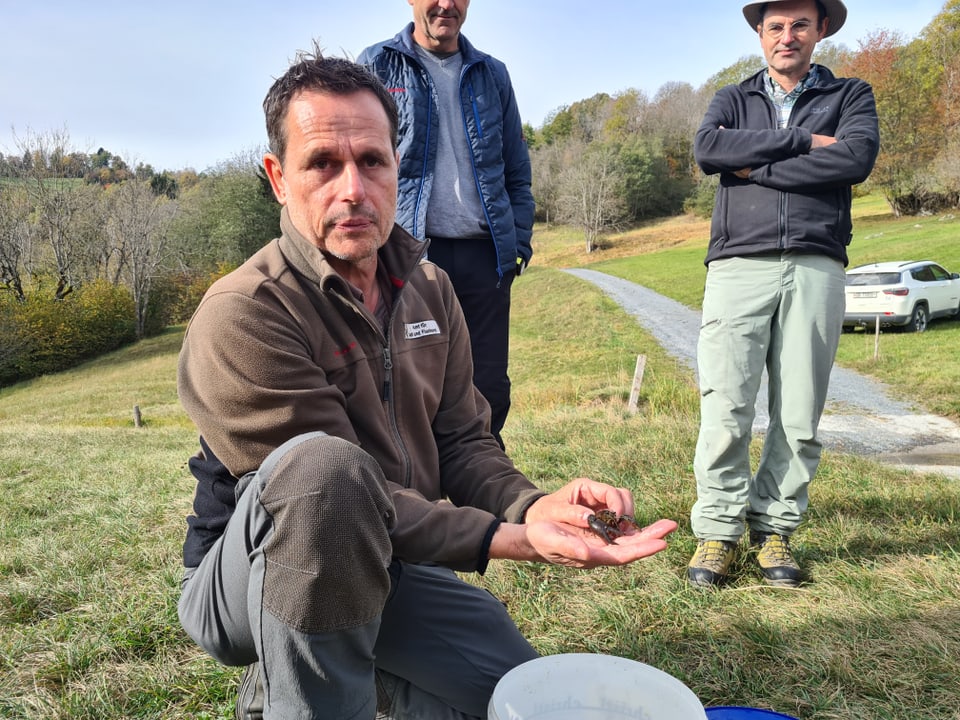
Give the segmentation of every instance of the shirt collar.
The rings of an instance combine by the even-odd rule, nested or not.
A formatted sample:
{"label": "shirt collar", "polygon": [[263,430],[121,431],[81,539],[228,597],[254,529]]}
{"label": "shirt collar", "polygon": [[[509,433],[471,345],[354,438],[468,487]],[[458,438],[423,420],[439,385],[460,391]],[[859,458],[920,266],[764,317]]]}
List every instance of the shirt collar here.
{"label": "shirt collar", "polygon": [[765,85],[768,94],[773,98],[797,97],[804,91],[816,85],[818,78],[818,70],[816,64],[812,64],[808,72],[793,89],[788,93],[771,77],[768,68],[764,70]]}

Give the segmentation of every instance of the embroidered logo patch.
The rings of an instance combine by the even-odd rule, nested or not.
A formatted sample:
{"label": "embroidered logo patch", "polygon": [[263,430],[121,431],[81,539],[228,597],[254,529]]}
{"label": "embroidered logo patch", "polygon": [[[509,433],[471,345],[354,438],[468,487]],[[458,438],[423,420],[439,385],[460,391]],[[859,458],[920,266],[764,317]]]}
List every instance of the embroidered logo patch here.
{"label": "embroidered logo patch", "polygon": [[435,320],[427,320],[418,322],[405,324],[405,339],[413,339],[427,336],[440,334],[440,328]]}

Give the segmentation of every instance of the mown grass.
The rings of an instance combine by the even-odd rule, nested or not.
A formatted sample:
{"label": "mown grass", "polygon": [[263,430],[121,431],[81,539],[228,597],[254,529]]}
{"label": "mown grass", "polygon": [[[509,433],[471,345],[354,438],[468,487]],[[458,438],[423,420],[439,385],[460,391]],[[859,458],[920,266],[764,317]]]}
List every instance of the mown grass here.
{"label": "mown grass", "polygon": [[[642,284],[697,310],[701,305],[706,272],[703,261],[709,235],[709,221],[685,216],[605,238],[599,251],[586,255],[579,235],[567,228],[541,228],[535,249],[539,261],[557,267],[586,266]],[[837,360],[841,365],[872,375],[890,384],[901,397],[918,403],[931,411],[960,421],[960,364],[954,359],[960,343],[960,318],[933,321],[925,334],[912,334],[893,331],[882,331],[877,357],[873,333],[856,332],[842,337]],[[889,260],[934,260],[953,272],[960,272],[960,218],[952,212],[934,216],[894,218],[882,198],[872,195],[854,200],[854,238],[848,249],[851,266]]]}
{"label": "mown grass", "polygon": [[[813,720],[959,718],[960,596],[960,483],[938,475],[914,475],[856,457],[827,453],[812,489],[811,512],[794,545],[814,582],[796,591],[766,588],[745,553],[738,559],[730,586],[721,592],[694,592],[684,581],[684,567],[694,545],[686,518],[695,495],[691,466],[697,423],[697,395],[692,377],[594,287],[541,262],[515,283],[512,358],[514,405],[504,437],[518,465],[548,490],[582,474],[633,488],[641,520],[670,516],[682,524],[665,553],[626,568],[581,572],[537,564],[497,563],[478,581],[502,599],[541,653],[600,651],[649,662],[685,680],[706,704],[754,704]],[[184,462],[195,448],[195,433],[177,404],[174,378],[181,329],[67,372],[0,391],[0,718],[230,718],[239,671],[220,667],[192,645],[178,626],[175,610],[180,574],[180,546],[194,485]],[[625,409],[638,353],[649,356],[637,415]],[[562,258],[566,250],[543,246],[552,236],[540,232],[538,254]],[[141,407],[144,427],[133,427],[132,406]],[[673,261],[659,251],[658,268]]]}

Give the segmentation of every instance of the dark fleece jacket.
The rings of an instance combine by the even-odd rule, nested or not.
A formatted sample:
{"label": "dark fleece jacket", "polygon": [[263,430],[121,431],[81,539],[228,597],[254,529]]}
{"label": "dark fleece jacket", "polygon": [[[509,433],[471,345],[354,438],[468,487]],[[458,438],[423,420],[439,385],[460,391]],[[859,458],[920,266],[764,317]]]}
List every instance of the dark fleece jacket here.
{"label": "dark fleece jacket", "polygon": [[[851,186],[865,180],[872,170],[879,148],[879,126],[872,88],[860,79],[836,78],[826,67],[818,66],[818,83],[801,94],[791,114],[788,128],[778,129],[776,109],[763,87],[765,70],[739,84],[722,88],[714,98],[694,139],[695,158],[704,173],[720,175],[706,264],[716,259],[788,250],[823,254],[848,263],[846,248],[851,238]],[[834,136],[836,144],[811,150],[812,134]],[[750,167],[749,178],[743,179],[733,173]]]}

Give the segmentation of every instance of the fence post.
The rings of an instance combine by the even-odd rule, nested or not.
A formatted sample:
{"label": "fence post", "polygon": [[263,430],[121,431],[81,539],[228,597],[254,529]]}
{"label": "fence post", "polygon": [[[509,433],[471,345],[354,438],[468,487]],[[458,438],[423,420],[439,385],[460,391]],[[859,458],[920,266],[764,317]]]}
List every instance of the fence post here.
{"label": "fence post", "polygon": [[880,325],[879,320],[879,315],[877,315],[875,319],[875,342],[874,357],[874,361],[877,361],[879,357]]}
{"label": "fence post", "polygon": [[639,393],[645,371],[646,355],[637,355],[637,359],[630,396],[628,404],[628,411],[632,414],[637,412],[638,401]]}

